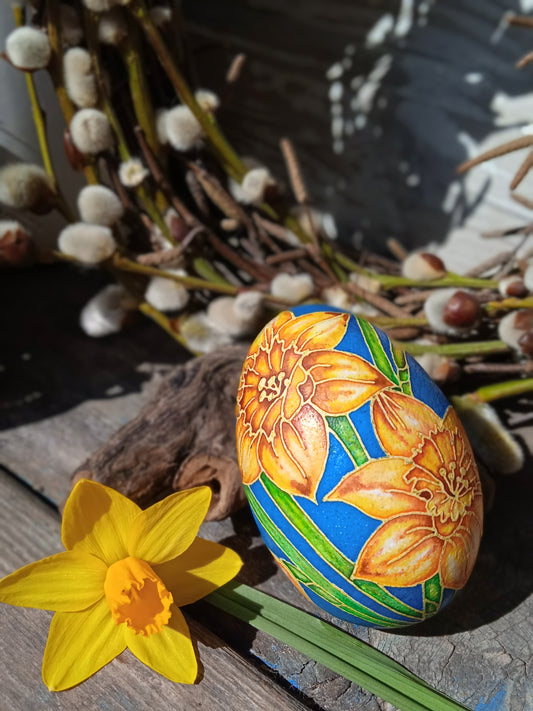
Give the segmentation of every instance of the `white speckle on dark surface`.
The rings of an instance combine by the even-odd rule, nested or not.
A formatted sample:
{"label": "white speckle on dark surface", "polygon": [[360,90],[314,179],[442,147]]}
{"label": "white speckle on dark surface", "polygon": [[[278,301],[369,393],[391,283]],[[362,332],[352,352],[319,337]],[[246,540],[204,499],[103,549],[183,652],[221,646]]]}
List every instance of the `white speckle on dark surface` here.
{"label": "white speckle on dark surface", "polygon": [[483,81],[483,74],[479,72],[468,72],[465,76],[464,78],[466,83],[473,85],[477,85]]}
{"label": "white speckle on dark surface", "polygon": [[367,48],[373,48],[383,43],[394,27],[394,15],[387,13],[378,20],[369,31],[366,36],[366,41],[365,43]]}

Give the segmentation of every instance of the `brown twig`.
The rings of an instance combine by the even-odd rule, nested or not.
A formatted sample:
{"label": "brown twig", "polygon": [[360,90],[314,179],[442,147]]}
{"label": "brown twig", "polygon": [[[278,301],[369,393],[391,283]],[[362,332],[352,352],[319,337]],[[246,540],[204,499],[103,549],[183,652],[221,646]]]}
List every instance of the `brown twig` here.
{"label": "brown twig", "polygon": [[530,151],[518,169],[513,178],[510,185],[510,189],[515,190],[520,184],[529,172],[533,165],[533,151]]}
{"label": "brown twig", "polygon": [[279,253],[270,256],[266,258],[266,262],[271,265],[277,264],[286,261],[291,261],[299,259],[307,256],[307,250],[300,248],[301,249],[288,250],[284,252]]}
{"label": "brown twig", "polygon": [[507,263],[514,255],[514,251],[504,251],[506,252],[501,252],[495,255],[475,266],[466,272],[465,276],[477,277],[482,275],[497,267],[500,267],[503,263]]}
{"label": "brown twig", "polygon": [[515,63],[515,67],[518,69],[522,69],[523,68],[530,63],[533,62],[533,51],[526,54],[519,60]]}
{"label": "brown twig", "polygon": [[246,54],[242,53],[238,53],[233,59],[227,71],[225,79],[228,84],[232,84],[236,82],[240,77],[243,68],[247,58]]}
{"label": "brown twig", "polygon": [[487,151],[477,156],[462,163],[457,169],[457,173],[461,174],[473,167],[487,161],[507,154],[526,147],[533,145],[533,135],[526,135],[503,144]]}
{"label": "brown twig", "polygon": [[409,253],[401,243],[397,239],[392,237],[388,239],[386,243],[387,247],[392,254],[402,263]]}
{"label": "brown twig", "polygon": [[309,195],[304,182],[302,173],[296,153],[291,141],[287,137],[280,140],[280,148],[284,159],[292,190],[296,200],[301,205],[305,205],[309,204]]}
{"label": "brown twig", "polygon": [[464,372],[468,374],[499,374],[497,375],[508,374],[512,375],[521,374],[529,374],[533,372],[533,361],[529,360],[522,363],[499,363],[483,362],[466,364],[463,368]]}

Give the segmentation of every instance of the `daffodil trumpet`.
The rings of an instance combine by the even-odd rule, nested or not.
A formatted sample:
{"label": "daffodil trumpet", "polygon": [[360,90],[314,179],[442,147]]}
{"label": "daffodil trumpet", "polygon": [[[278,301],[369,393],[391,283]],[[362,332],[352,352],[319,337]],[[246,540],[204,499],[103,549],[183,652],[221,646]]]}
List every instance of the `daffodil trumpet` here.
{"label": "daffodil trumpet", "polygon": [[198,678],[198,663],[187,624],[180,608],[196,601],[232,579],[240,569],[242,561],[233,550],[196,536],[208,509],[212,492],[208,487],[201,487],[173,494],[145,510],[113,489],[89,480],[81,480],[74,488],[65,506],[62,524],[62,541],[66,550],[17,570],[0,581],[0,601],[14,605],[54,611],[44,655],[42,673],[45,684],[53,691],[64,690],[81,683],[128,648],[142,662],[172,681],[191,684]]}

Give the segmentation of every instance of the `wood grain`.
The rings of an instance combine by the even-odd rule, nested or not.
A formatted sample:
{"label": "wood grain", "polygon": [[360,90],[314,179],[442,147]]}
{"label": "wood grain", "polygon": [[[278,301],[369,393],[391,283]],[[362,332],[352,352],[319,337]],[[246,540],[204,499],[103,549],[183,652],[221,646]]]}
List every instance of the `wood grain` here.
{"label": "wood grain", "polygon": [[[190,619],[190,628],[204,670],[200,684],[192,686],[172,683],[144,666],[127,651],[82,685],[61,693],[48,692],[41,680],[40,667],[51,613],[0,605],[0,663],[1,707],[6,710],[73,709],[132,710],[146,711],[156,708],[169,708],[186,711],[193,709],[231,709],[236,711],[275,708],[285,711],[303,711],[306,707],[230,648],[215,634],[197,621]],[[4,552],[0,561],[0,575],[4,575],[27,563],[61,550],[58,513],[11,476],[0,470],[0,549]]]}
{"label": "wood grain", "polygon": [[[110,345],[81,336],[75,328],[65,328],[68,318],[57,305],[62,294],[72,291],[73,305],[85,298],[78,274],[65,267],[48,280],[45,293],[38,273],[6,274],[2,283],[13,299],[35,304],[39,299],[47,319],[14,318],[11,323],[11,345],[2,352],[2,362],[10,367],[0,374],[11,406],[2,418],[0,436],[0,464],[4,464],[55,505],[69,493],[71,473],[125,423],[134,417],[160,384],[162,368],[166,373],[172,351],[179,359],[180,349],[166,346],[157,329],[141,323],[138,344],[132,349],[133,336],[125,333],[113,338]],[[325,615],[321,616],[387,653],[432,684],[473,708],[494,703],[498,711],[522,711],[533,706],[533,684],[531,674],[533,627],[533,570],[530,562],[533,545],[533,520],[529,509],[533,494],[533,481],[528,470],[517,476],[497,478],[496,504],[485,522],[485,534],[474,574],[458,601],[434,620],[401,634],[358,628]],[[292,650],[216,612],[211,623],[203,613],[192,612],[242,655],[253,654],[324,711],[346,711],[357,707],[366,711],[379,711],[381,702]],[[224,521],[204,523],[200,534],[237,549],[245,563],[241,580],[316,614],[318,609],[300,595],[276,567],[259,536],[247,508]],[[19,534],[8,536],[12,518],[0,520],[5,539],[3,559],[18,547],[33,559],[49,552],[41,546],[49,534],[41,526],[58,527],[57,515],[41,524],[30,506],[21,526],[29,542],[22,550],[17,542]],[[516,405],[515,431],[530,437],[531,402]],[[38,405],[25,402],[25,394],[38,387],[43,392]],[[103,378],[106,388],[121,383],[124,393],[110,397],[100,385]],[[51,348],[52,332],[59,340],[60,348]],[[149,360],[155,349],[161,356],[159,363]],[[22,361],[21,353],[32,353],[32,361]],[[45,633],[35,633],[35,640],[44,640]],[[11,498],[7,508],[15,508],[16,501]],[[12,561],[12,568],[28,559]],[[29,506],[25,497],[18,508]],[[91,278],[84,289],[92,290]],[[42,342],[51,346],[43,352]]]}

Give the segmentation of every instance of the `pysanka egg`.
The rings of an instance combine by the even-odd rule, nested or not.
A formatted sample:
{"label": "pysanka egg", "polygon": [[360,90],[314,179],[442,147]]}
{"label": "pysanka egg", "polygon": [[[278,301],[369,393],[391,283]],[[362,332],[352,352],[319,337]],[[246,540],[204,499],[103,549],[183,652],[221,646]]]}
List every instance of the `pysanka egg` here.
{"label": "pysanka egg", "polygon": [[301,307],[278,314],[255,339],[244,364],[239,387],[236,430],[239,462],[247,497],[264,541],[284,571],[301,591],[327,612],[354,623],[383,628],[399,627],[422,621],[446,605],[465,584],[474,566],[482,531],[482,491],[473,455],[458,417],[441,392],[412,358],[394,349],[388,337],[367,322],[347,313]]}

